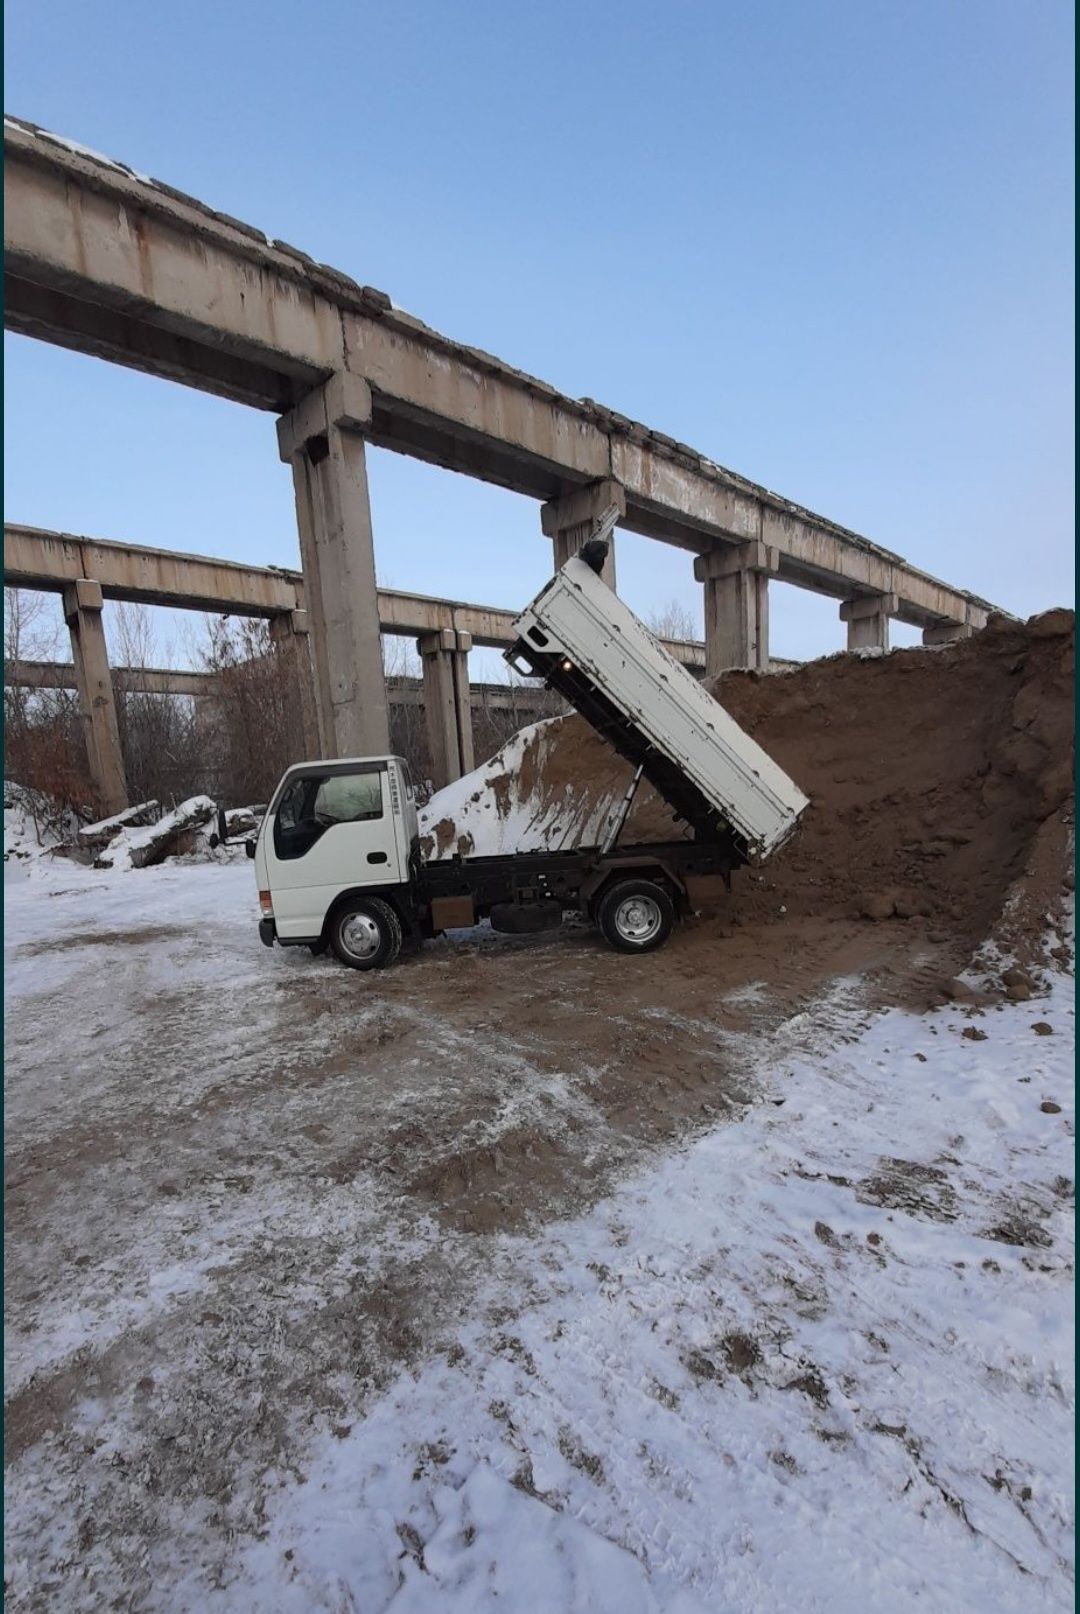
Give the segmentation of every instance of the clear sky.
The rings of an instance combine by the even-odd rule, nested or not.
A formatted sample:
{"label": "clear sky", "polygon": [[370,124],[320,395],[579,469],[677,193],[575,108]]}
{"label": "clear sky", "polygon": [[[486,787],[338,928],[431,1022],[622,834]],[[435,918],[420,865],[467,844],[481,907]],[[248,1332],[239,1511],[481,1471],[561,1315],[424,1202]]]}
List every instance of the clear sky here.
{"label": "clear sky", "polygon": [[[142,0],[7,0],[5,108],[182,188],[386,292],[425,321],[576,394],[599,399],[1022,615],[1072,598],[1073,8],[1063,0],[730,0],[693,3],[389,0],[232,0],[157,7]],[[6,506],[8,519],[260,562],[298,563],[289,478],[277,459],[272,417],[19,337],[6,337]],[[382,451],[370,454],[379,579],[388,585],[515,607],[548,576],[551,555],[533,502]],[[658,543],[619,535],[620,592],[641,612],[676,598],[701,617],[689,557]],[[843,644],[835,602],[773,586],[773,653],[812,656]]]}

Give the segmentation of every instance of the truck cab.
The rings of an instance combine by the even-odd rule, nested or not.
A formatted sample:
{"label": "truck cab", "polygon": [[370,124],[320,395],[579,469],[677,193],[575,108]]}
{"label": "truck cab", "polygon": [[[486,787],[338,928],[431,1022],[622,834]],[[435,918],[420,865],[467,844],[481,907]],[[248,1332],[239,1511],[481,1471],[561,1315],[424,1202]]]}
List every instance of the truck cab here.
{"label": "truck cab", "polygon": [[344,949],[355,953],[356,963],[377,958],[387,925],[386,908],[408,922],[409,894],[419,854],[418,824],[414,793],[406,762],[398,756],[311,761],[290,768],[279,783],[252,848],[261,910],[260,935],[265,944],[306,945],[319,952],[334,937],[332,921],[348,906],[353,920],[337,926]]}

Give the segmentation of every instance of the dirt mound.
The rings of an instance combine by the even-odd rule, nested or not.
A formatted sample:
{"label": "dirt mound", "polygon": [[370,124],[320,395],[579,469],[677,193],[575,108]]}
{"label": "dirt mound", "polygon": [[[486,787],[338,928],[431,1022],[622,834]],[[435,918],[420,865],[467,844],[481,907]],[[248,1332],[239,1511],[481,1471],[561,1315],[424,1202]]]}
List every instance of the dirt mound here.
{"label": "dirt mound", "polygon": [[[738,876],[737,907],[744,919],[764,918],[782,905],[791,916],[922,919],[933,938],[935,928],[973,945],[994,931],[1018,953],[1038,934],[1060,891],[1072,815],[1074,613],[1057,609],[1022,624],[999,616],[972,639],[934,650],[900,650],[885,656],[836,655],[781,674],[727,673],[711,687],[719,700],[812,799],[796,837],[763,870]],[[629,770],[582,719],[570,716],[526,729],[486,766],[433,799],[427,818],[438,830],[438,853],[503,851],[595,841],[629,781]],[[624,841],[664,839],[687,833],[653,791],[643,790],[624,833]]]}

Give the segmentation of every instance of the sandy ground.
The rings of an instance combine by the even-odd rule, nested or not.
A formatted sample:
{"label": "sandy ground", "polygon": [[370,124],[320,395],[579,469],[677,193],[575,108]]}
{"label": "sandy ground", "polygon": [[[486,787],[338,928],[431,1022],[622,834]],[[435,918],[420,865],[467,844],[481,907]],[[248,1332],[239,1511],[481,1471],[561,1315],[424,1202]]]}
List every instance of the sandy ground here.
{"label": "sandy ground", "polygon": [[14,1609],[86,1610],[717,1609],[1034,1609],[1070,1607],[1071,979],[1054,975],[1034,1002],[927,1008],[963,961],[925,925],[771,916],[766,924],[698,923],[652,959],[621,959],[586,931],[516,941],[479,932],[447,939],[375,977],[256,943],[250,866],[179,865],[114,876],[71,870],[11,881],[6,894],[8,1605]]}

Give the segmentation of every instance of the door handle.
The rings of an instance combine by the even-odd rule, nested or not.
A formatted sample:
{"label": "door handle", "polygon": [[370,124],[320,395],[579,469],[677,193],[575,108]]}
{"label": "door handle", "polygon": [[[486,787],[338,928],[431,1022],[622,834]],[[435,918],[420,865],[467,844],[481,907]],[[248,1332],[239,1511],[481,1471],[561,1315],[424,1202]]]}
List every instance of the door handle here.
{"label": "door handle", "polygon": [[367,853],[367,861],[372,864],[384,864],[388,861],[387,854],[381,851]]}

